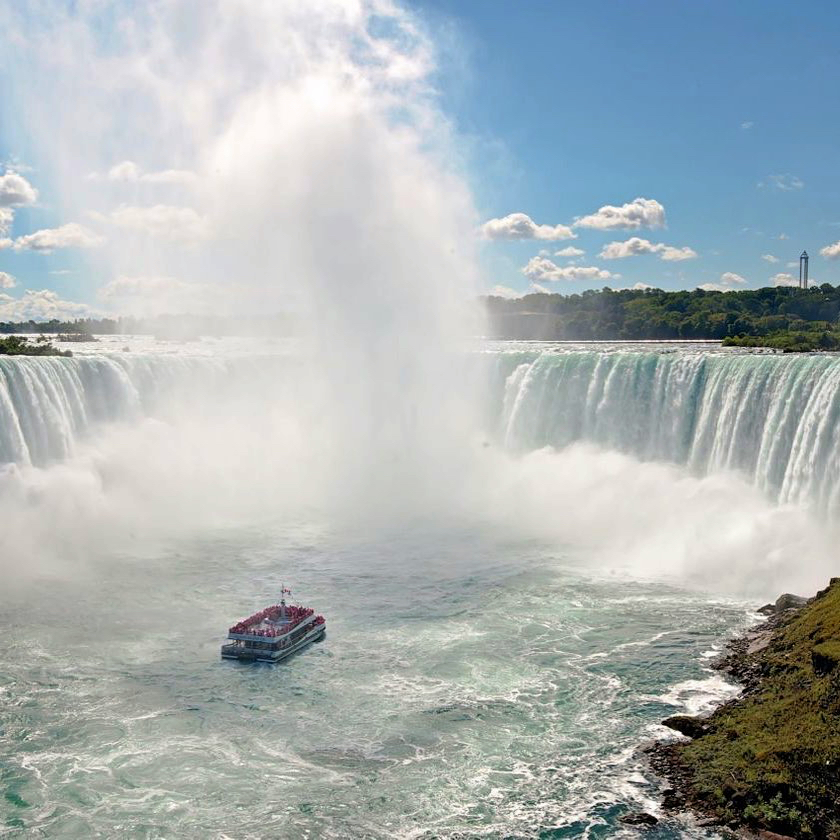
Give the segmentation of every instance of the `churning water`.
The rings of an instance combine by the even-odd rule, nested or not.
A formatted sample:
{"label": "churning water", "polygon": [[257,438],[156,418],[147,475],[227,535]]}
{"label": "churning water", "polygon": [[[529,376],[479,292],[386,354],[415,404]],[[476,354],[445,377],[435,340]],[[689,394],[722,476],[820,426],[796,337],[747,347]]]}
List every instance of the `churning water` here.
{"label": "churning water", "polygon": [[[0,448],[5,521],[0,568],[9,585],[0,601],[4,637],[0,659],[0,835],[53,837],[620,837],[620,815],[630,809],[656,810],[657,787],[635,751],[643,740],[664,735],[657,722],[668,713],[704,708],[733,690],[706,667],[710,651],[753,618],[754,598],[797,576],[783,551],[768,565],[767,532],[778,552],[779,534],[827,528],[837,491],[833,447],[840,358],[827,356],[790,358],[669,348],[544,348],[498,345],[474,357],[491,386],[483,429],[477,437],[473,505],[446,513],[426,504],[383,522],[310,491],[310,468],[325,469],[319,459],[296,460],[301,430],[281,423],[298,384],[299,360],[285,348],[203,344],[152,349],[132,338],[130,353],[101,344],[70,359],[0,359]],[[327,639],[281,666],[245,667],[218,659],[225,627],[276,597],[282,583],[329,618]],[[684,823],[661,823],[651,837],[706,836]],[[809,556],[819,584],[818,542]],[[740,577],[717,574],[741,563]]]}

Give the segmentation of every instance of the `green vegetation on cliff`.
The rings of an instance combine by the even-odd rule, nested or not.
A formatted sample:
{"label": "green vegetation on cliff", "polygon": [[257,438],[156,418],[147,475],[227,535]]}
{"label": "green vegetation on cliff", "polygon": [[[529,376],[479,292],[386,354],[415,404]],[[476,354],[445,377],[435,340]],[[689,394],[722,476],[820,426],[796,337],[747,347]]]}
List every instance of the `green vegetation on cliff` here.
{"label": "green vegetation on cliff", "polygon": [[500,338],[560,340],[607,340],[730,339],[745,336],[762,340],[753,346],[777,346],[767,342],[775,339],[784,342],[783,334],[817,334],[828,333],[830,340],[836,340],[839,334],[834,332],[840,316],[840,288],[826,284],[804,290],[794,287],[770,287],[753,290],[723,292],[701,290],[668,292],[656,289],[614,291],[608,288],[570,295],[550,294],[530,294],[516,300],[491,296],[484,299],[491,337]]}
{"label": "green vegetation on cliff", "polygon": [[765,648],[741,656],[741,666],[750,669],[757,677],[743,697],[719,708],[704,724],[702,732],[690,742],[675,745],[673,754],[691,807],[716,815],[723,821],[766,829],[799,838],[840,838],[840,579],[834,578],[830,587],[774,630]]}
{"label": "green vegetation on cliff", "polygon": [[0,338],[0,355],[58,356],[72,356],[72,351],[63,351],[57,348],[42,337],[35,342],[30,342],[25,336],[10,336],[6,338]]}
{"label": "green vegetation on cliff", "polygon": [[748,335],[725,337],[722,342],[724,346],[757,347],[770,348],[787,352],[800,352],[834,350],[840,349],[840,331],[828,323],[814,322],[805,330],[786,330],[774,332],[763,335]]}

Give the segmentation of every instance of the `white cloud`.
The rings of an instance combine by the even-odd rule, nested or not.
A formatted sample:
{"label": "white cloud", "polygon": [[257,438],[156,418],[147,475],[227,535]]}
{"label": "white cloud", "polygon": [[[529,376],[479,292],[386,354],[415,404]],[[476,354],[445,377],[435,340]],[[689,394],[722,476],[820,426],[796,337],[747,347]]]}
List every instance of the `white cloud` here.
{"label": "white cloud", "polygon": [[[572,246],[568,246],[560,250],[554,252],[554,256],[568,258],[572,258],[582,256],[585,254],[585,250]],[[547,255],[547,253],[540,255]]]}
{"label": "white cloud", "polygon": [[579,218],[574,222],[573,227],[581,227],[605,230],[620,229],[638,229],[643,227],[656,228],[663,227],[665,223],[665,211],[663,205],[656,200],[639,197],[630,202],[620,206],[604,205],[596,213]]}
{"label": "white cloud", "polygon": [[5,294],[0,294],[0,320],[12,321],[31,320],[45,320],[56,319],[63,320],[99,314],[86,305],[62,299],[55,291],[45,289],[40,291],[26,290],[21,298],[14,298]]}
{"label": "white cloud", "polygon": [[760,257],[767,262],[773,264],[779,262],[779,258],[771,254],[764,254]]}
{"label": "white cloud", "polygon": [[537,224],[527,215],[523,213],[513,213],[505,217],[488,220],[481,227],[481,233],[485,238],[493,240],[528,240],[532,239],[545,240],[560,240],[576,238],[576,234],[568,227],[560,224],[556,225]]}
{"label": "white cloud", "polygon": [[140,168],[133,162],[127,160],[115,165],[108,171],[107,176],[108,180],[113,181],[122,181],[133,182],[138,180],[140,176]]}
{"label": "white cloud", "polygon": [[8,207],[32,205],[37,201],[38,191],[21,175],[14,171],[7,171],[4,175],[0,175],[0,207]]}
{"label": "white cloud", "polygon": [[495,285],[488,293],[489,295],[508,299],[516,299],[522,297],[523,293],[512,288],[502,285]]}
{"label": "white cloud", "polygon": [[754,127],[754,122],[752,121],[743,121],[741,124],[741,129],[744,130],[748,130]]}
{"label": "white cloud", "polygon": [[764,181],[758,182],[757,187],[762,188],[766,186],[781,191],[794,191],[804,188],[804,183],[799,177],[786,173],[787,174],[768,175]]}
{"label": "white cloud", "polygon": [[[189,185],[194,183],[197,179],[195,173],[186,170],[170,169],[152,172],[145,172],[133,161],[127,160],[113,166],[107,174],[108,181],[133,183],[140,182],[162,184],[172,184]],[[94,175],[94,179],[99,176]]]}
{"label": "white cloud", "polygon": [[190,207],[174,206],[160,204],[152,206],[122,206],[111,213],[110,220],[119,227],[174,242],[193,243],[206,238],[208,231],[207,221]]}
{"label": "white cloud", "polygon": [[12,226],[14,215],[13,209],[9,207],[0,207],[0,237],[3,237],[10,232]]}
{"label": "white cloud", "polygon": [[696,258],[697,254],[694,250],[686,246],[679,248],[661,243],[653,243],[648,240],[637,237],[632,237],[625,241],[615,241],[605,245],[599,255],[602,259],[619,259],[644,254],[659,254],[661,260],[670,261],[679,261]]}
{"label": "white cloud", "polygon": [[800,281],[791,274],[787,273],[778,273],[769,279],[773,287],[774,286],[798,286]]}
{"label": "white cloud", "polygon": [[785,233],[781,233],[777,236],[779,240],[788,240],[789,236]]}
{"label": "white cloud", "polygon": [[534,256],[522,270],[525,275],[534,282],[576,281],[607,280],[619,276],[593,266],[587,267],[570,265],[562,267],[558,266],[549,259]]}
{"label": "white cloud", "polygon": [[220,297],[222,290],[204,283],[189,282],[165,275],[133,276],[121,275],[101,287],[97,295],[109,308],[120,313],[141,316],[149,316],[167,313],[174,314],[182,313],[199,314],[218,311],[224,304]]}
{"label": "white cloud", "polygon": [[162,184],[183,185],[188,186],[194,184],[197,180],[196,174],[191,171],[174,169],[168,169],[161,171],[146,173],[141,176],[141,181],[148,183]]}
{"label": "white cloud", "polygon": [[635,282],[632,286],[618,287],[612,287],[614,291],[622,291],[629,290],[633,291],[653,289],[658,288],[647,283],[641,282]]}
{"label": "white cloud", "polygon": [[5,237],[0,239],[0,250],[2,250],[13,246],[13,240],[9,238]]}
{"label": "white cloud", "polygon": [[839,241],[821,248],[819,254],[826,259],[835,259],[840,258],[840,239]]}
{"label": "white cloud", "polygon": [[725,292],[730,291],[734,291],[736,286],[747,284],[747,280],[740,275],[733,272],[725,272],[721,275],[718,283],[707,283],[699,285],[697,288],[709,291],[720,291]]}
{"label": "white cloud", "polygon": [[96,247],[103,244],[105,239],[93,231],[76,223],[68,223],[57,228],[39,230],[33,233],[21,236],[14,240],[14,249],[18,251],[23,250],[31,250],[43,253],[49,253],[58,248],[66,248],[70,247],[83,248]]}
{"label": "white cloud", "polygon": [[2,271],[0,271],[0,288],[6,288],[6,289],[15,287],[17,284],[16,280],[13,275]]}

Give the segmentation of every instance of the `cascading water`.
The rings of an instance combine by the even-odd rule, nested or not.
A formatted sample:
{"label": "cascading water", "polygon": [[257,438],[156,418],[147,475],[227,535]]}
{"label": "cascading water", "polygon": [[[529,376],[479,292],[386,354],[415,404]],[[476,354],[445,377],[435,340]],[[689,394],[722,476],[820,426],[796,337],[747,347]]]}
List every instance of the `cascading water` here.
{"label": "cascading water", "polygon": [[276,356],[233,358],[192,355],[125,355],[110,353],[67,358],[55,357],[0,357],[0,463],[41,466],[60,461],[73,455],[79,442],[104,423],[133,422],[152,416],[165,418],[180,407],[195,406],[197,400],[206,406],[212,399],[221,405],[237,396],[244,381],[250,396],[278,387],[283,370]]}
{"label": "cascading water", "polygon": [[498,421],[504,445],[519,452],[547,446],[559,448],[581,440],[648,460],[661,460],[687,466],[694,474],[705,475],[720,471],[738,470],[776,501],[813,504],[824,513],[840,509],[840,356],[784,356],[728,352],[608,352],[587,350],[571,352],[510,352],[497,355],[497,381],[504,381]]}

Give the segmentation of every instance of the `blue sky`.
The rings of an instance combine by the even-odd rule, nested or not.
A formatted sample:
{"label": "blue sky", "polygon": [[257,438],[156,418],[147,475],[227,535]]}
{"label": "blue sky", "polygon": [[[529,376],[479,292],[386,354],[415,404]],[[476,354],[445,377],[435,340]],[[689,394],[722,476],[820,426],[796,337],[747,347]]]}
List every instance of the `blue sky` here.
{"label": "blue sky", "polygon": [[[436,45],[437,69],[432,77],[444,113],[451,122],[482,223],[479,251],[484,287],[515,295],[536,288],[562,292],[646,284],[664,288],[746,288],[789,282],[803,247],[811,254],[811,280],[840,284],[840,227],[840,116],[836,104],[840,64],[840,6],[830,2],[647,3],[468,0],[407,0]],[[17,119],[22,102],[12,73],[0,77],[0,177],[17,172],[39,189],[38,199],[7,204],[14,212],[13,225],[0,241],[0,295],[49,290],[63,299],[96,305],[98,291],[111,277],[91,258],[101,237],[85,213],[71,219],[40,151],[53,138],[28,134],[31,124]],[[188,161],[161,161],[116,180],[134,189],[169,190],[149,198],[174,211],[189,177]],[[166,234],[171,218],[146,215],[121,221]],[[44,228],[48,239],[29,243],[19,239]],[[27,312],[51,311],[44,301],[33,301]],[[200,218],[174,219],[193,228]],[[83,230],[62,228],[68,222],[81,223]],[[162,277],[147,278],[159,290]]]}
{"label": "blue sky", "polygon": [[[448,28],[447,49],[457,51],[438,78],[444,99],[461,132],[474,139],[470,171],[480,210],[487,219],[522,211],[539,224],[565,224],[604,205],[621,205],[641,196],[659,201],[665,208],[667,228],[656,230],[578,230],[578,239],[561,242],[490,242],[482,248],[485,269],[499,284],[523,291],[529,284],[520,269],[542,248],[552,252],[572,244],[587,252],[582,263],[623,275],[617,286],[644,282],[670,289],[718,282],[725,272],[737,273],[750,287],[766,285],[792,261],[807,247],[812,256],[811,274],[821,282],[840,283],[840,263],[819,257],[819,249],[840,239],[840,112],[834,105],[840,72],[840,7],[836,3],[722,2],[571,3],[426,0],[414,4],[433,26]],[[604,244],[633,236],[697,251],[698,258],[669,263],[652,254],[605,261],[597,256]],[[600,282],[559,281],[548,284],[552,291],[577,291]],[[762,260],[762,254],[778,257],[778,264]]]}

